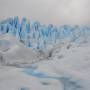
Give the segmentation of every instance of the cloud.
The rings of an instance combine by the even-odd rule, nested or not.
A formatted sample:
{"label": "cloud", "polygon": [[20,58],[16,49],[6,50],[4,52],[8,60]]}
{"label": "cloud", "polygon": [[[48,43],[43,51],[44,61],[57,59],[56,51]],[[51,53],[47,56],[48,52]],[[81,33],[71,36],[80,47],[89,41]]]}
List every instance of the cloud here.
{"label": "cloud", "polygon": [[69,24],[90,25],[90,0],[36,0],[38,1],[34,0],[0,0],[0,20],[2,20],[8,17],[15,16],[23,17],[23,16],[34,19],[35,20],[39,20],[40,22],[45,24],[52,23],[56,25],[67,24]]}

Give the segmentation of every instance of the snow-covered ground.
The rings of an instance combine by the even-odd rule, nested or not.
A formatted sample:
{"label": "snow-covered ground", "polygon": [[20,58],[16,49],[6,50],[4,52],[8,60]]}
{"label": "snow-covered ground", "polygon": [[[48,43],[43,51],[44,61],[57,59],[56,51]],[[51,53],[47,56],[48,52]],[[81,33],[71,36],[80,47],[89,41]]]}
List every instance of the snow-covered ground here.
{"label": "snow-covered ground", "polygon": [[63,44],[60,44],[55,47],[49,51],[48,52],[49,55],[46,54],[47,52],[46,53],[35,51],[31,49],[27,48],[17,41],[14,37],[6,35],[2,35],[0,38],[1,41],[0,46],[0,90],[90,90],[90,43],[77,44],[75,43],[68,43],[64,42]]}

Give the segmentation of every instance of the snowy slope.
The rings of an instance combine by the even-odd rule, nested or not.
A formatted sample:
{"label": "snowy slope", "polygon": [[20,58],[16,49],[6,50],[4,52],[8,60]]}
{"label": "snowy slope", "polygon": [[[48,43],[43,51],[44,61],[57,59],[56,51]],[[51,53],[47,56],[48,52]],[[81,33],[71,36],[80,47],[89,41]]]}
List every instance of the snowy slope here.
{"label": "snowy slope", "polygon": [[73,26],[65,25],[58,28],[57,27],[50,24],[47,26],[41,24],[37,21],[32,23],[32,25],[26,18],[22,18],[21,22],[18,17],[16,17],[3,21],[0,25],[0,73],[0,90],[90,90],[90,27],[84,26],[79,26],[77,25]]}
{"label": "snowy slope", "polygon": [[[63,43],[63,44],[59,46],[57,44],[57,48],[54,49],[51,56],[47,60],[43,59],[43,61],[37,62],[33,64],[29,65],[29,68],[19,68],[3,66],[0,66],[0,73],[1,71],[0,78],[0,89],[3,90],[90,90],[90,43],[81,44],[71,43]],[[5,53],[5,57],[10,58],[11,58],[10,56],[8,57],[6,56],[8,55],[14,55],[12,54],[19,50],[20,46],[17,51],[17,48],[13,49],[13,53],[10,53],[10,51],[6,52]],[[19,58],[23,60],[22,56],[23,55],[19,55]],[[18,54],[13,54],[16,56],[14,57],[18,57]],[[32,56],[33,57],[31,50],[29,50]],[[24,53],[25,56],[27,51],[25,52]],[[17,61],[16,58],[15,58],[14,61]],[[18,52],[22,52],[23,48],[21,51]],[[20,64],[19,62],[18,64]]]}
{"label": "snowy slope", "polygon": [[[29,48],[27,48],[21,43],[13,36],[11,36],[7,34],[5,35],[0,36],[0,56],[1,54],[0,58],[1,56],[0,62],[1,66],[2,64],[5,65],[19,66],[23,65],[24,67],[24,65],[32,63],[38,60],[39,59],[39,57],[36,51],[33,50]],[[38,56],[38,59],[37,58]]]}

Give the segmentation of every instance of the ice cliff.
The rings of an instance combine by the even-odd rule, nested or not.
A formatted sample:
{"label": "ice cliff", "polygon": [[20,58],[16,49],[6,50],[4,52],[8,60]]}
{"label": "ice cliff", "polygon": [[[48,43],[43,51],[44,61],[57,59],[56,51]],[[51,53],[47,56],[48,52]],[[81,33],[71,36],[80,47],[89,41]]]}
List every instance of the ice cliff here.
{"label": "ice cliff", "polygon": [[74,42],[81,43],[86,42],[90,40],[90,27],[86,26],[80,26],[76,25],[72,26],[68,25],[64,25],[57,28],[57,27],[52,24],[49,24],[48,26],[40,24],[38,21],[33,21],[35,22],[30,21],[24,17],[25,18],[22,18],[21,22],[18,17],[13,17],[15,18],[8,18],[8,19],[1,22],[0,25],[0,35],[3,34],[7,33],[16,37],[17,39],[28,47],[35,49],[40,49],[38,50],[44,49],[46,48],[47,50],[47,46],[49,47],[50,45],[54,45],[58,43],[62,43],[64,41]]}

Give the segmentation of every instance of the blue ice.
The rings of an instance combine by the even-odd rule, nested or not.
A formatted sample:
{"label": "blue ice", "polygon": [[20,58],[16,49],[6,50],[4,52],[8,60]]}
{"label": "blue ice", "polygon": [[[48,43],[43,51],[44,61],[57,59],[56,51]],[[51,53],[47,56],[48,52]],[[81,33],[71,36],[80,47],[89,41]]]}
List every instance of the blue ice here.
{"label": "blue ice", "polygon": [[17,15],[16,17],[12,18],[10,18],[1,22],[0,25],[0,34],[4,34],[6,33],[10,34],[14,36],[21,41],[23,41],[24,44],[28,47],[38,49],[42,49],[46,48],[49,44],[56,44],[57,42],[61,42],[68,38],[69,40],[69,41],[73,42],[77,42],[79,43],[81,42],[81,38],[82,38],[82,42],[87,41],[89,41],[90,39],[90,27],[88,26],[84,26],[72,25],[74,26],[70,25],[64,25],[59,27],[59,28],[55,26],[52,24],[46,25],[48,26],[40,24],[41,23],[37,21],[33,22],[32,22],[28,20],[24,17],[23,17],[21,21],[19,19]]}

